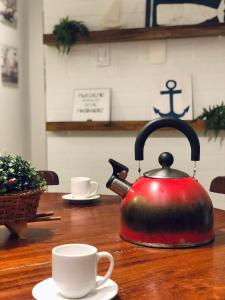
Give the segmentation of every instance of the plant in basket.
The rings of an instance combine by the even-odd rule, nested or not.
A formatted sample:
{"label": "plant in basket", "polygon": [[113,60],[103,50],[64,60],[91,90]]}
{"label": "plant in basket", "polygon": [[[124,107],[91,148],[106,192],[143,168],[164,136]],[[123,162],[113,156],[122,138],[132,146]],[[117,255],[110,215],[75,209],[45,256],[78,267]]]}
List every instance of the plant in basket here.
{"label": "plant in basket", "polygon": [[38,215],[36,214],[41,194],[44,190],[46,182],[31,165],[31,163],[22,159],[20,156],[4,155],[6,156],[0,156],[0,224],[6,226],[12,233],[16,233],[21,238],[26,238],[27,222],[32,221]]}
{"label": "plant in basket", "polygon": [[12,193],[28,191],[42,189],[46,184],[45,180],[38,174],[36,170],[32,167],[30,162],[24,160],[19,156],[14,157],[10,155],[0,156],[0,195],[8,193]]}

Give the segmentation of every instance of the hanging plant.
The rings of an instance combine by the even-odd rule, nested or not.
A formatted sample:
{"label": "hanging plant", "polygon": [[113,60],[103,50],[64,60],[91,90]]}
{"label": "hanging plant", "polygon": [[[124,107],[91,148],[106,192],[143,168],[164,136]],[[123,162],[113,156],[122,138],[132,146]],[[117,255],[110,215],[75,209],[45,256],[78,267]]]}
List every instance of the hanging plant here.
{"label": "hanging plant", "polygon": [[205,121],[205,128],[206,132],[209,130],[213,130],[215,134],[216,137],[220,131],[221,130],[225,130],[225,106],[223,102],[221,103],[223,104],[214,106],[211,109],[210,105],[208,109],[204,108],[203,111],[203,112],[199,117],[198,115],[198,119],[201,119]]}
{"label": "hanging plant", "polygon": [[59,53],[67,54],[70,52],[71,46],[75,44],[79,35],[88,38],[89,36],[89,30],[87,26],[82,22],[74,20],[69,20],[69,17],[64,17],[66,18],[61,19],[59,24],[55,25],[54,28],[53,33],[56,37],[57,47],[59,51]]}

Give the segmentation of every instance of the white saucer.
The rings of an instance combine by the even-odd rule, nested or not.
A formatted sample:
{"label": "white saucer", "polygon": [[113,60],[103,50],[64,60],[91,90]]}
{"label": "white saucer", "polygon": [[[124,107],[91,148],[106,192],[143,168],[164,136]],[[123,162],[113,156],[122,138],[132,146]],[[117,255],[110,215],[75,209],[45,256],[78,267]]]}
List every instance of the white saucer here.
{"label": "white saucer", "polygon": [[92,202],[100,198],[100,195],[96,195],[91,197],[76,197],[71,195],[73,194],[65,194],[67,195],[63,195],[62,198],[71,202]]}
{"label": "white saucer", "polygon": [[[39,283],[33,288],[32,293],[33,297],[37,300],[69,300],[69,298],[66,298],[61,295],[58,291],[56,286],[52,278],[49,278]],[[82,298],[78,298],[81,300],[109,300],[116,296],[118,292],[118,286],[115,282],[110,279],[108,279],[102,286],[98,288],[94,291]],[[104,277],[101,276],[97,276],[98,280]]]}

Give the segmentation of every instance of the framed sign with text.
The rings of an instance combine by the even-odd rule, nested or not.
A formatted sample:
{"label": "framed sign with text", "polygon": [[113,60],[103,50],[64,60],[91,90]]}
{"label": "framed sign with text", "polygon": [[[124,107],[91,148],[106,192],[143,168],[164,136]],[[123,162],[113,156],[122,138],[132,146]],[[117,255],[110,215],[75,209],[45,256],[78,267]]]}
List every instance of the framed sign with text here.
{"label": "framed sign with text", "polygon": [[109,121],[110,119],[111,94],[111,90],[106,88],[104,89],[99,89],[96,88],[92,89],[74,89],[73,96],[73,110],[72,121],[86,121],[90,120],[95,121]]}

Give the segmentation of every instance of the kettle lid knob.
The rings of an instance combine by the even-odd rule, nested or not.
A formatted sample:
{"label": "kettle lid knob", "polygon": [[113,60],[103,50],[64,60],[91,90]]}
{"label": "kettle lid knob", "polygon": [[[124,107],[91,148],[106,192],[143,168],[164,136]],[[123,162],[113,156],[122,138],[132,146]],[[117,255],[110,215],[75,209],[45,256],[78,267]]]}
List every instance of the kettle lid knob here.
{"label": "kettle lid knob", "polygon": [[174,162],[174,158],[172,154],[168,152],[164,152],[160,154],[158,159],[159,163],[162,167],[163,168],[169,168],[173,163]]}
{"label": "kettle lid knob", "polygon": [[160,154],[158,160],[161,166],[161,168],[148,171],[144,173],[144,177],[151,178],[184,178],[191,177],[186,173],[169,167],[173,164],[174,160],[174,158],[172,154],[168,152],[164,152]]}

